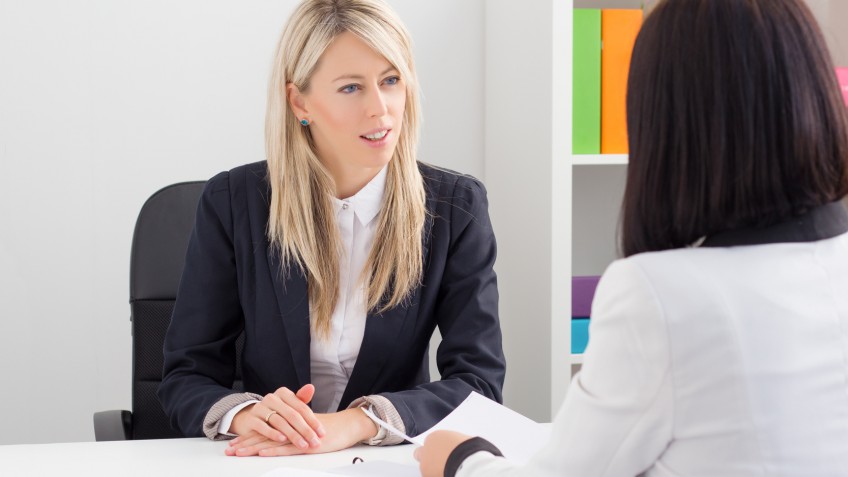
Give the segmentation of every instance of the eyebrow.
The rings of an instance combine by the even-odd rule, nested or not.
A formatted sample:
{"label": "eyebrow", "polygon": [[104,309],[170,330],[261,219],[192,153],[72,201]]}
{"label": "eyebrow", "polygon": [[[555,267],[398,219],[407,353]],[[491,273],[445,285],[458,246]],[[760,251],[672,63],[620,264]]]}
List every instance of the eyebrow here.
{"label": "eyebrow", "polygon": [[[335,82],[344,79],[353,79],[362,80],[366,79],[361,75],[348,74],[337,77],[333,81]],[[385,70],[378,75],[381,76],[393,71],[397,71],[397,68],[391,66]]]}

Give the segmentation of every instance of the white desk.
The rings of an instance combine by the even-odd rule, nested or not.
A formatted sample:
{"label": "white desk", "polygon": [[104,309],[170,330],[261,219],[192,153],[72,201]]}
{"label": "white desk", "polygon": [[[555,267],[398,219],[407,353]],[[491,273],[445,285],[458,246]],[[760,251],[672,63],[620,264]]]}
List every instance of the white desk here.
{"label": "white desk", "polygon": [[203,477],[257,477],[268,471],[282,467],[288,467],[323,470],[349,465],[354,457],[360,457],[366,460],[382,460],[408,464],[416,463],[412,455],[414,447],[410,445],[383,447],[358,446],[350,449],[328,454],[269,458],[257,457],[231,457],[223,454],[227,442],[216,442],[201,438],[146,440],[139,441],[14,445],[0,446],[0,477],[36,476],[41,477],[64,476],[120,477],[124,476],[165,477],[175,476],[182,477],[196,476]]}

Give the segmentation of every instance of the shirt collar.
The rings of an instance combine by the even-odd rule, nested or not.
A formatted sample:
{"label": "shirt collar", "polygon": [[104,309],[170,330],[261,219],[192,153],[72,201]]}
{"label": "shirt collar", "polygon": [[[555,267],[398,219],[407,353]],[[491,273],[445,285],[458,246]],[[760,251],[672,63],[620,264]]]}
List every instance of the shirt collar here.
{"label": "shirt collar", "polygon": [[747,227],[721,232],[701,240],[700,247],[721,247],[768,244],[773,243],[787,243],[810,242],[832,238],[848,232],[848,212],[840,200],[816,207],[800,215],[779,223],[764,227]]}
{"label": "shirt collar", "polygon": [[377,216],[382,206],[386,183],[388,166],[386,165],[381,169],[379,173],[358,192],[354,195],[345,199],[340,199],[333,197],[335,208],[337,214],[342,209],[345,204],[353,208],[354,213],[362,225],[367,225]]}

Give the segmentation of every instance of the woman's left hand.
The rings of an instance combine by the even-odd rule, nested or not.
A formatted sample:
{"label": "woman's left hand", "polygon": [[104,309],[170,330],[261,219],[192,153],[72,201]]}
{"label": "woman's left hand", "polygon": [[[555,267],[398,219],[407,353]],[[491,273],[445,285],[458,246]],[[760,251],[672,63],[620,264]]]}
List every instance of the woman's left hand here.
{"label": "woman's left hand", "polygon": [[424,446],[420,447],[414,451],[414,458],[419,461],[421,473],[423,477],[443,477],[445,468],[446,461],[453,450],[461,443],[471,438],[471,436],[452,431],[435,431],[427,436]]}
{"label": "woman's left hand", "polygon": [[320,446],[303,449],[289,443],[282,443],[271,440],[261,434],[253,433],[238,437],[228,442],[229,446],[225,450],[225,454],[231,456],[280,456],[302,454],[326,453],[348,448],[364,440],[376,436],[378,427],[359,407],[334,413],[315,415],[324,427],[326,434],[321,440]]}

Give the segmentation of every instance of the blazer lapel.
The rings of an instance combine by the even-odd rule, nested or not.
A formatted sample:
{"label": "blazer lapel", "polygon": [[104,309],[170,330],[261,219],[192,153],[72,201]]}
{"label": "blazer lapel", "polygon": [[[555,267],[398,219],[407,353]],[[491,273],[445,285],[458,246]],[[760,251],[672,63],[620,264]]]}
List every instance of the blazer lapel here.
{"label": "blazer lapel", "polygon": [[[360,351],[340,403],[339,409],[345,409],[354,399],[371,394],[374,384],[388,360],[393,356],[399,346],[401,333],[406,326],[414,326],[417,316],[409,316],[409,308],[417,308],[420,292],[420,285],[412,297],[404,304],[386,311],[382,314],[368,313],[366,320],[366,325]],[[422,250],[424,267],[426,270],[431,241],[430,233],[432,229],[434,204],[433,195],[428,192],[427,197],[427,214],[423,230],[423,243]]]}
{"label": "blazer lapel", "polygon": [[277,301],[291,353],[291,358],[294,365],[299,383],[296,389],[310,382],[310,328],[307,280],[298,267],[293,267],[286,278],[278,255],[269,248],[267,255]]}
{"label": "blazer lapel", "polygon": [[366,325],[363,339],[358,357],[340,403],[340,409],[343,409],[356,398],[370,394],[373,385],[386,363],[396,350],[403,327],[408,324],[410,317],[406,316],[411,305],[407,304],[390,309],[382,314],[375,314],[369,313],[366,319]]}

